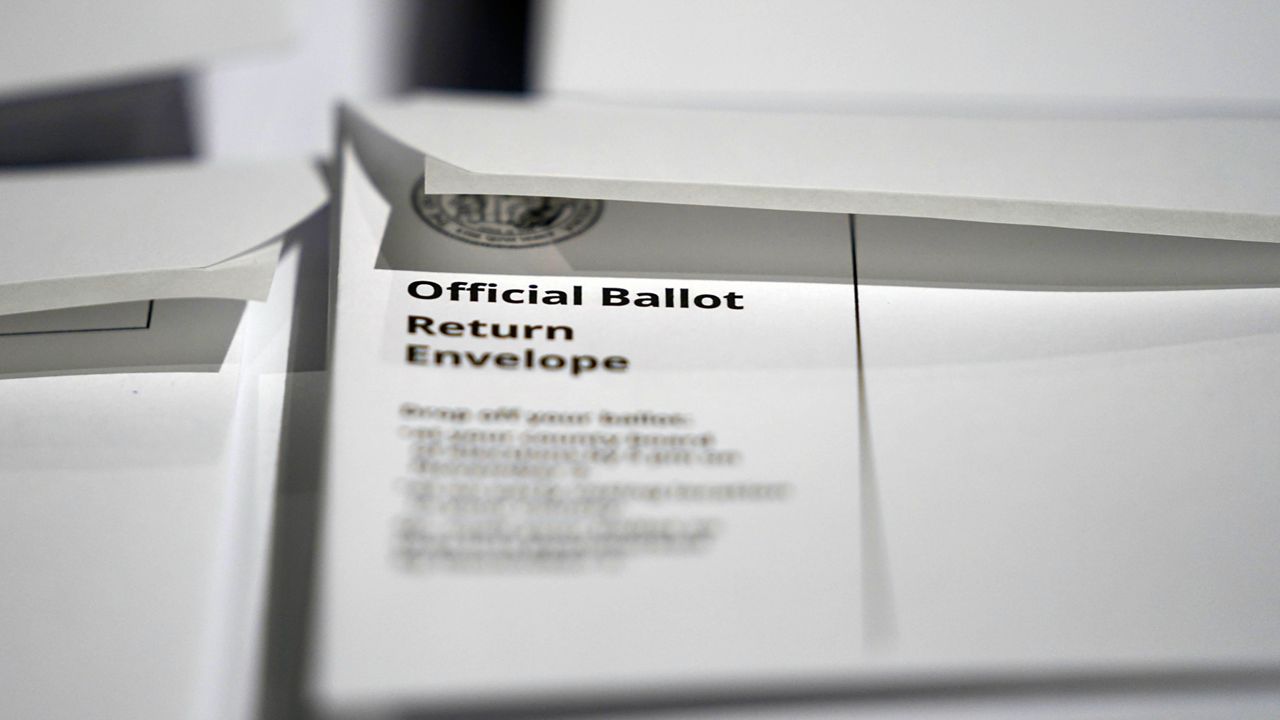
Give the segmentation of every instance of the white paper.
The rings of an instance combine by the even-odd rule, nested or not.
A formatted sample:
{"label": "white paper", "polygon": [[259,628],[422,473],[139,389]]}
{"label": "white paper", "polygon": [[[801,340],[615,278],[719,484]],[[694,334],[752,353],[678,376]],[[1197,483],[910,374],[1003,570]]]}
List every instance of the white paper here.
{"label": "white paper", "polygon": [[1280,122],[1270,118],[1230,117],[1127,118],[955,117],[912,115],[681,110],[578,101],[429,95],[391,103],[362,105],[348,113],[356,124],[363,118],[426,156],[424,164],[437,192],[536,195],[935,218],[1251,241],[1275,241],[1280,235],[1279,169],[1267,149],[1280,147]]}
{"label": "white paper", "polygon": [[[551,695],[688,691],[829,676],[850,669],[863,646],[853,288],[850,276],[818,282],[746,280],[786,272],[766,264],[713,281],[710,265],[694,276],[618,277],[592,270],[591,242],[613,248],[653,240],[655,254],[694,258],[701,233],[774,242],[763,258],[784,255],[789,234],[814,233],[843,256],[836,266],[850,271],[845,216],[782,213],[761,224],[759,212],[726,209],[604,206],[595,225],[573,237],[537,247],[486,247],[493,273],[468,272],[467,241],[432,230],[409,206],[419,154],[377,146],[364,140],[365,157],[345,143],[326,489],[311,695],[322,713],[339,714]],[[407,293],[414,283],[436,283],[447,298],[452,283],[493,283],[502,290],[581,293],[581,306],[430,299]],[[608,287],[632,300],[683,288],[705,309],[602,304]],[[518,326],[519,339],[495,339],[487,323]],[[403,241],[422,244],[422,254],[387,251]],[[683,236],[671,215],[692,218]],[[565,326],[555,335],[531,326]]]}
{"label": "white paper", "polygon": [[29,93],[74,83],[101,82],[124,76],[146,76],[161,72],[176,72],[195,63],[238,51],[285,45],[293,36],[296,10],[291,0],[188,0],[178,3],[157,0],[10,0],[5,6],[5,22],[0,25],[0,93]]}
{"label": "white paper", "polygon": [[[6,591],[0,594],[0,633],[6,640],[0,659],[0,714],[9,717],[248,718],[254,706],[269,534],[285,373],[289,354],[300,246],[293,244],[283,257],[268,301],[155,300],[146,328],[0,336],[0,498],[0,526],[6,528],[0,563]],[[290,236],[319,232],[309,240],[324,242],[324,223],[313,223]]]}
{"label": "white paper", "polygon": [[1274,5],[1243,0],[1219,0],[1211,6],[1192,0],[1083,0],[1069,4],[1044,0],[972,0],[960,4],[919,0],[758,0],[745,7],[734,0],[624,2],[617,0],[552,0],[541,10],[536,85],[541,93],[560,96],[614,97],[663,105],[742,105],[771,108],[908,107],[969,112],[1012,108],[1025,112],[1059,111],[1080,115],[1149,113],[1267,111],[1280,97],[1280,51],[1271,40],[1280,33],[1280,13]]}
{"label": "white paper", "polygon": [[302,160],[267,163],[225,164],[168,163],[124,168],[5,173],[0,178],[0,221],[6,230],[0,248],[5,260],[0,266],[0,314],[161,298],[217,297],[239,299],[265,299],[280,251],[279,237],[322,205],[327,193],[317,168]]}
{"label": "white paper", "polygon": [[[855,692],[901,682],[926,687],[1079,677],[1254,677],[1277,666],[1279,645],[1267,610],[1276,600],[1272,490],[1275,386],[1267,369],[1280,267],[1273,245],[1208,238],[1267,239],[1276,214],[1263,202],[1242,213],[1255,186],[1192,197],[1167,181],[1183,170],[1128,167],[1125,184],[1095,172],[1090,186],[1077,160],[1123,137],[1138,144],[1112,171],[1167,142],[1191,142],[1201,170],[1228,161],[1274,128],[1263,123],[906,123],[903,135],[888,120],[653,112],[558,104],[434,99],[344,113],[342,237],[329,486],[312,696],[331,714],[535,700],[549,708],[565,698],[635,701],[721,689],[738,697],[801,690]],[[539,402],[545,377],[484,368],[505,341],[417,336],[410,315],[469,322],[420,307],[458,307],[516,323],[530,307],[445,300],[452,282],[494,284],[494,290],[581,285],[586,296],[647,277],[711,289],[720,280],[788,290],[778,300],[820,358],[837,324],[828,313],[846,265],[823,253],[823,213],[811,213],[771,244],[768,217],[788,224],[786,211],[735,226],[727,242],[707,229],[681,237],[699,218],[733,218],[735,210],[708,205],[890,211],[855,218],[861,321],[856,398],[857,541],[859,644],[831,663],[763,652],[715,675],[717,642],[697,646],[698,668],[598,655],[556,632],[569,608],[579,619],[602,603],[538,605],[580,575],[531,591],[533,580],[441,572],[439,525],[414,517],[424,490],[411,471],[393,483],[366,480],[412,469],[419,438],[447,429],[450,416],[470,430],[483,409],[516,394]],[[606,198],[599,226],[603,253],[592,254],[570,240],[527,249],[452,226],[425,195],[491,192]],[[800,126],[842,123],[894,135],[909,166],[906,137],[918,131],[932,143],[1004,133],[997,159],[976,177],[988,198],[916,192],[960,186],[921,165],[894,169],[884,154],[873,172],[807,156]],[[866,171],[867,187],[911,189],[913,207],[885,205],[832,179]],[[791,380],[790,359],[713,407],[728,408],[730,428],[746,414],[735,404],[758,387]],[[674,378],[644,397],[709,398],[719,380]],[[726,136],[779,139],[778,157],[757,152],[730,157],[711,128]],[[504,614],[503,590],[513,592],[550,619],[533,629]],[[607,377],[588,375],[573,381],[593,403],[610,396]],[[433,355],[453,343],[482,343],[489,359]],[[468,211],[471,195],[458,195],[449,213],[502,212],[503,198]],[[1084,143],[1073,160],[1050,140],[1050,127]],[[747,592],[733,604],[738,621],[772,595]],[[615,206],[657,235],[619,233]],[[794,161],[814,185],[787,188],[785,163]],[[420,382],[431,388],[427,405],[395,391]],[[821,615],[827,607],[811,593],[790,606]],[[410,297],[411,282],[437,283],[440,295]],[[971,151],[947,145],[943,174]],[[825,273],[787,256],[789,248],[828,267]],[[399,416],[406,399],[435,410]],[[721,345],[752,341],[759,324]],[[710,322],[683,337],[713,337]],[[642,338],[650,324],[635,320],[630,334]],[[645,645],[651,659],[671,648]],[[599,632],[624,632],[601,620]]]}
{"label": "white paper", "polygon": [[[863,279],[859,290],[867,414],[864,425],[885,528],[884,550],[897,638],[884,664],[898,669],[1024,674],[1047,662],[1063,670],[1094,668],[1113,673],[1146,669],[1254,670],[1280,667],[1280,572],[1280,444],[1280,381],[1273,369],[1280,343],[1279,284],[1234,288],[1228,276],[1217,289],[1195,265],[1187,268],[1191,289],[1143,290],[1140,272],[1136,289],[1104,291],[1058,283],[1053,289],[1005,288],[890,286]],[[921,250],[948,237],[930,224],[887,218],[858,218],[859,267],[891,267],[902,244]],[[1084,238],[1091,253],[1108,240],[1124,244],[1133,238]],[[984,232],[980,227],[954,229],[957,237]]]}

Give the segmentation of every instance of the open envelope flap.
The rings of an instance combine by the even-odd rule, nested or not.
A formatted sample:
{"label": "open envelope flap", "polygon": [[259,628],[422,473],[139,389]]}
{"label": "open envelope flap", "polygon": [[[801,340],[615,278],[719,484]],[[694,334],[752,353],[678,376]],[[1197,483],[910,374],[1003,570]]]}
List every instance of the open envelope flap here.
{"label": "open envelope flap", "polygon": [[312,164],[301,159],[280,162],[247,164],[169,163],[104,170],[6,173],[0,181],[0,314],[163,297],[214,297],[258,300],[265,296],[279,252],[279,237],[326,202],[324,180]]}
{"label": "open envelope flap", "polygon": [[906,116],[659,109],[558,100],[520,100],[432,95],[395,103],[356,106],[355,111],[390,135],[426,154],[426,192],[540,195],[918,217],[1251,241],[1280,241],[1280,162],[1280,120],[1261,118],[1018,118]]}

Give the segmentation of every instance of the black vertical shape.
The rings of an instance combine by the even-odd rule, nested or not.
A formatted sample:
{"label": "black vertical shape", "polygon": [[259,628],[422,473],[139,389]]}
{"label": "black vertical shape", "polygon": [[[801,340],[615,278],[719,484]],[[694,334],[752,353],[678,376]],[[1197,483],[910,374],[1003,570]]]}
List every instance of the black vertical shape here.
{"label": "black vertical shape", "polygon": [[415,25],[415,41],[411,55],[410,82],[414,87],[515,93],[529,92],[533,23],[532,0],[437,0],[415,5],[412,20]]}

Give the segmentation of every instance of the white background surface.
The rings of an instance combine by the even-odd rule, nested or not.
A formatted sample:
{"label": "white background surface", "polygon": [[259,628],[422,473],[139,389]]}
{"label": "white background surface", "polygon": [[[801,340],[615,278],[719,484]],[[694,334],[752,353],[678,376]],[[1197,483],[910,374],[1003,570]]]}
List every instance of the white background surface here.
{"label": "white background surface", "polygon": [[174,71],[211,58],[250,49],[286,46],[295,30],[295,4],[304,0],[6,0],[0,14],[0,93],[36,92],[90,82],[111,82],[124,77]]}
{"label": "white background surface", "polygon": [[[207,371],[113,372],[0,380],[0,528],[0,574],[6,591],[0,593],[0,716],[11,718],[101,718],[221,720],[250,718],[254,705],[280,422],[298,259],[296,245],[282,258],[269,302],[248,304],[222,367]],[[183,342],[181,328],[165,327],[158,318],[139,340]],[[195,310],[177,318],[187,327],[197,327],[201,314],[196,300]],[[92,353],[92,334],[86,334],[79,353]]]}
{"label": "white background surface", "polygon": [[1280,4],[1255,0],[1089,0],[1062,3],[1050,0],[747,0],[647,1],[549,0],[543,4],[544,34],[538,78],[540,90],[558,94],[587,94],[707,105],[722,102],[751,102],[782,106],[838,104],[852,100],[933,108],[970,108],[988,106],[1050,106],[1073,113],[1099,105],[1115,110],[1148,107],[1218,109],[1278,108],[1280,87]]}
{"label": "white background surface", "polygon": [[332,152],[336,101],[346,98],[377,97],[395,92],[403,83],[404,56],[408,51],[409,3],[402,0],[305,0],[300,10],[294,41],[283,50],[225,57],[204,66],[195,83],[195,111],[199,152],[211,158],[237,158],[319,156]]}

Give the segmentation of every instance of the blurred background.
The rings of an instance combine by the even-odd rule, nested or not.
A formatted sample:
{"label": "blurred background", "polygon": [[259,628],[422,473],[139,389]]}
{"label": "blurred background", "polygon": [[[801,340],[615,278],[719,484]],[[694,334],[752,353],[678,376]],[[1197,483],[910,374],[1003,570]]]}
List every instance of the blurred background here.
{"label": "blurred background", "polygon": [[644,0],[6,0],[0,12],[0,167],[24,167],[182,157],[235,159],[324,154],[331,143],[333,104],[337,99],[382,97],[426,89],[592,97],[645,104],[959,114],[1280,115],[1280,3],[1259,0]]}

